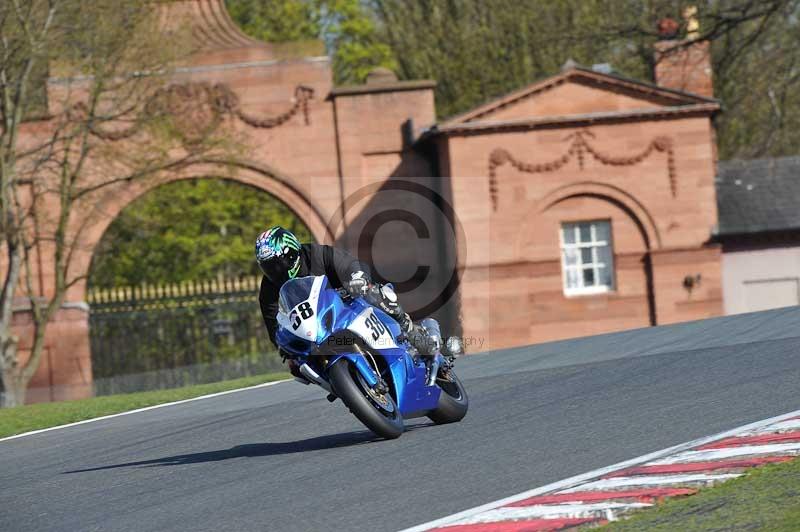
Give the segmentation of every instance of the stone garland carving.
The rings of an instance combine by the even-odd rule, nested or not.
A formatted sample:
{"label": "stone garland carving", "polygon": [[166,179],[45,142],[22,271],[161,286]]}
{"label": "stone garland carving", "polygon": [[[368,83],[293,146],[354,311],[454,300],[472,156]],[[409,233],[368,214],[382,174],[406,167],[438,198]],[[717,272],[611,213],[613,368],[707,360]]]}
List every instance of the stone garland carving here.
{"label": "stone garland carving", "polygon": [[257,128],[273,128],[285,123],[299,112],[303,113],[305,125],[310,125],[310,119],[308,103],[313,96],[313,89],[309,87],[300,85],[295,88],[293,106],[285,112],[274,117],[259,118],[246,114],[241,108],[238,96],[226,85],[219,83],[210,88],[206,83],[204,89],[208,94],[208,100],[219,114],[227,113],[235,116],[250,126]]}
{"label": "stone garland carving", "polygon": [[[262,118],[249,114],[242,110],[239,98],[231,88],[223,83],[190,82],[181,84],[173,84],[158,90],[149,98],[144,107],[145,113],[152,115],[159,113],[168,114],[178,119],[180,129],[186,132],[187,141],[194,135],[190,132],[208,131],[218,126],[225,116],[234,116],[252,127],[265,129],[280,126],[299,113],[303,114],[305,125],[310,125],[309,101],[313,98],[314,90],[310,87],[300,85],[295,88],[292,107],[276,116]],[[132,137],[138,132],[140,125],[136,124],[126,129],[109,131],[90,125],[90,130],[93,135],[104,140],[117,141]],[[85,103],[79,102],[68,113],[69,118],[85,117],[88,111]]]}
{"label": "stone garland carving", "polygon": [[535,164],[523,162],[515,158],[506,150],[502,148],[497,148],[492,151],[489,158],[489,189],[493,210],[496,211],[498,206],[499,192],[496,173],[497,168],[508,163],[519,171],[527,173],[544,173],[558,170],[573,158],[577,157],[579,168],[583,170],[587,153],[602,164],[613,166],[630,166],[640,163],[655,151],[667,153],[667,169],[670,182],[670,188],[673,198],[677,193],[677,187],[673,146],[671,138],[662,136],[656,137],[640,153],[625,157],[614,157],[598,151],[587,141],[587,137],[594,138],[594,134],[587,130],[573,132],[563,140],[571,142],[569,148],[565,154],[558,158],[548,162]]}

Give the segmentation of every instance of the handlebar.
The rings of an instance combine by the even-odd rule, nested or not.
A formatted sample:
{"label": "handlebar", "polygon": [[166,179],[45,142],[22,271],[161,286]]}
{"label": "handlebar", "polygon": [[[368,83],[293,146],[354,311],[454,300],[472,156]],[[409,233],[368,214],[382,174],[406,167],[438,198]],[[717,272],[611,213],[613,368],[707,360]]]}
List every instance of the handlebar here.
{"label": "handlebar", "polygon": [[[344,288],[335,288],[334,290],[345,300],[352,300],[356,298],[351,292]],[[369,284],[369,290],[360,296],[370,298],[368,297],[372,290],[380,290],[381,285],[377,283]],[[393,285],[387,285],[391,287]]]}
{"label": "handlebar", "polygon": [[339,296],[343,299],[351,299],[352,297],[348,290],[344,288],[335,288],[335,290]]}

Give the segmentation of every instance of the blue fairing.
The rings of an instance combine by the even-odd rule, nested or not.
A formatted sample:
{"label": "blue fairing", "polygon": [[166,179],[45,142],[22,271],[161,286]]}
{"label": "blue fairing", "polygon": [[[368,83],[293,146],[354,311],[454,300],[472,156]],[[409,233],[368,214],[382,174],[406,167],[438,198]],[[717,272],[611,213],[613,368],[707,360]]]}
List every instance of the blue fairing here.
{"label": "blue fairing", "polygon": [[[426,386],[426,367],[423,361],[415,362],[406,349],[408,343],[396,341],[401,331],[398,323],[382,311],[373,307],[361,298],[346,302],[340,296],[330,285],[325,276],[300,278],[289,281],[281,288],[279,325],[276,335],[276,341],[281,348],[299,357],[327,380],[327,370],[339,359],[346,358],[354,365],[370,387],[378,383],[378,376],[370,359],[361,355],[348,339],[355,335],[366,345],[376,361],[382,359],[386,364],[378,364],[382,371],[380,376],[389,386],[401,413],[406,417],[421,415],[436,408],[441,390],[436,386]],[[379,343],[375,336],[369,339],[367,326],[373,313],[385,329]],[[319,354],[322,349],[328,357],[326,367],[319,367],[319,360],[314,355]]]}
{"label": "blue fairing", "polygon": [[330,367],[341,358],[345,358],[349,360],[354,364],[370,387],[375,386],[378,382],[378,377],[371,365],[360,353],[341,353],[329,359],[326,369]]}

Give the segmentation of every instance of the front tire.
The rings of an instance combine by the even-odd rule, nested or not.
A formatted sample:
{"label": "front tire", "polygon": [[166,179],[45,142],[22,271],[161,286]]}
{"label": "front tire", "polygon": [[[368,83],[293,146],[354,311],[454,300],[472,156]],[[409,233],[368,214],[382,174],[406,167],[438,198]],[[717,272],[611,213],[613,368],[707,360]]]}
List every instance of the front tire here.
{"label": "front tire", "polygon": [[469,400],[465,389],[463,385],[451,368],[443,371],[441,369],[435,383],[442,389],[438,403],[437,408],[427,415],[435,424],[446,424],[460,421],[466,414],[468,410]]}
{"label": "front tire", "polygon": [[356,417],[368,428],[377,435],[387,439],[393,439],[399,437],[404,431],[403,418],[392,397],[387,393],[384,398],[387,402],[387,409],[380,409],[369,397],[368,391],[362,388],[366,385],[357,373],[359,371],[345,358],[341,358],[330,367],[328,375],[335,393]]}

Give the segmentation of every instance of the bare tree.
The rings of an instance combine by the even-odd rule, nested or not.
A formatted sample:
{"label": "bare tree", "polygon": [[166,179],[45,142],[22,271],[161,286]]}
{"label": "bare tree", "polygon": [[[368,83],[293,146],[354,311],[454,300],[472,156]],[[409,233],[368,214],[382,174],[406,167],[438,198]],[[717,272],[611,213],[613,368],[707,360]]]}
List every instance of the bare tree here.
{"label": "bare tree", "polygon": [[[96,207],[101,197],[132,181],[149,179],[212,158],[223,158],[235,146],[219,133],[219,112],[212,119],[197,120],[196,109],[176,108],[174,87],[166,85],[171,64],[188,49],[165,46],[153,3],[145,0],[91,0],[8,0],[0,4],[0,182],[0,235],[2,287],[0,294],[0,365],[6,407],[24,403],[27,386],[40,365],[47,327],[64,302],[67,292],[86,279],[74,263],[82,251],[83,235],[100,213]],[[12,323],[15,310],[31,313],[30,350],[22,356]],[[201,86],[191,96],[206,96],[205,104],[213,104],[210,88]],[[37,264],[42,257],[52,257],[52,264]],[[44,284],[35,280],[46,270]]]}

